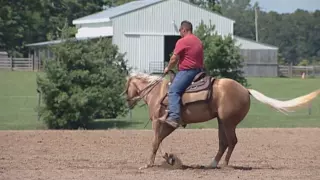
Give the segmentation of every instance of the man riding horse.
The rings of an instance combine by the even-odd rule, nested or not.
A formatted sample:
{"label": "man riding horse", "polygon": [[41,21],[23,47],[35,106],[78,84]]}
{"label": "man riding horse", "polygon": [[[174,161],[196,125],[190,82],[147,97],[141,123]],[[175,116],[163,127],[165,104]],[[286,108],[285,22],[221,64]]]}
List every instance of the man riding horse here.
{"label": "man riding horse", "polygon": [[188,21],[182,21],[179,31],[182,38],[177,41],[173,54],[170,59],[168,66],[164,70],[165,74],[169,72],[178,62],[178,71],[175,76],[169,88],[168,95],[168,117],[164,122],[175,128],[179,127],[180,115],[180,107],[181,97],[184,92],[192,82],[195,76],[202,71],[204,67],[203,58],[203,46],[201,40],[193,34],[192,29],[193,31],[192,23]]}
{"label": "man riding horse", "polygon": [[[149,162],[140,169],[151,167],[154,165],[156,155],[161,142],[175,130],[180,124],[184,126],[188,124],[205,122],[216,118],[218,123],[218,130],[219,146],[218,150],[210,163],[210,167],[216,168],[226,150],[227,150],[223,165],[225,167],[229,166],[229,161],[237,143],[236,127],[246,116],[249,111],[251,102],[249,97],[252,96],[257,100],[285,114],[301,107],[305,107],[320,94],[320,89],[294,99],[282,101],[268,97],[261,93],[253,89],[248,89],[233,79],[227,78],[217,78],[207,75],[203,71],[203,47],[201,42],[196,36],[192,34],[192,24],[187,21],[182,21],[180,29],[180,33],[182,37],[176,44],[174,54],[171,58],[168,66],[163,70],[166,75],[178,61],[178,71],[173,79],[171,76],[169,89],[167,89],[169,82],[162,77],[145,73],[131,74],[127,80],[125,93],[128,104],[132,109],[141,98],[147,104],[154,134],[149,160]],[[164,156],[167,161],[173,164],[174,160],[171,156]],[[166,117],[165,107],[169,107],[168,117]],[[159,121],[166,122],[166,126]]]}

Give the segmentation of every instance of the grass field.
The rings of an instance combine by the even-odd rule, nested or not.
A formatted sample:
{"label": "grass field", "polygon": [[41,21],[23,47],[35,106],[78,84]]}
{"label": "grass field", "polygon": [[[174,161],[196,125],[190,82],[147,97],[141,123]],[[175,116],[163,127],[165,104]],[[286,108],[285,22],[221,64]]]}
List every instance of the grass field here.
{"label": "grass field", "polygon": [[[16,72],[0,71],[0,130],[15,129],[21,130],[24,129],[41,129],[45,128],[41,121],[37,121],[37,114],[35,110],[38,103],[38,99],[36,89],[36,73],[32,72]],[[303,109],[287,116],[268,107],[258,102],[253,97],[250,111],[246,118],[239,126],[243,128],[260,127],[320,127],[320,98],[317,98],[312,105],[312,111],[311,115],[308,115],[308,109]],[[283,100],[293,98],[310,92],[316,89],[320,88],[320,79],[307,79],[269,78],[248,78],[251,88],[255,89],[270,97]],[[141,107],[133,110],[132,115],[132,120],[128,121],[129,117],[123,117],[122,120],[110,121],[96,121],[90,126],[94,129],[100,129],[117,127],[135,129],[143,129],[145,124],[148,120],[147,107]],[[204,123],[188,125],[188,128],[216,128],[217,124],[216,120]],[[151,129],[151,123],[149,123],[146,128]]]}

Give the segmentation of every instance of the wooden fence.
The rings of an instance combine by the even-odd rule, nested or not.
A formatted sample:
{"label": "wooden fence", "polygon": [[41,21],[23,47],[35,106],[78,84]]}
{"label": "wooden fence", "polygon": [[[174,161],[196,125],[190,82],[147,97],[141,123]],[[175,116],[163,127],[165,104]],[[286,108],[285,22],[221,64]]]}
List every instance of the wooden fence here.
{"label": "wooden fence", "polygon": [[[32,56],[29,58],[0,58],[0,70],[22,71],[41,71],[43,67],[43,64],[36,58]],[[302,66],[282,65],[278,65],[278,76],[293,77],[302,77],[303,73],[305,76],[305,78],[320,77],[320,66]],[[155,67],[158,71],[159,70],[163,69],[163,64],[155,63],[154,64],[150,64],[150,68],[152,65],[152,71],[155,71]]]}
{"label": "wooden fence", "polygon": [[320,77],[320,66],[301,66],[283,65],[279,65],[278,68],[279,76],[292,77],[302,77],[303,73],[304,74],[306,78],[315,77]]}
{"label": "wooden fence", "polygon": [[40,62],[36,59],[32,58],[15,58],[9,57],[11,58],[0,58],[0,70],[4,70],[19,71],[35,71],[40,70],[41,64],[40,66]]}

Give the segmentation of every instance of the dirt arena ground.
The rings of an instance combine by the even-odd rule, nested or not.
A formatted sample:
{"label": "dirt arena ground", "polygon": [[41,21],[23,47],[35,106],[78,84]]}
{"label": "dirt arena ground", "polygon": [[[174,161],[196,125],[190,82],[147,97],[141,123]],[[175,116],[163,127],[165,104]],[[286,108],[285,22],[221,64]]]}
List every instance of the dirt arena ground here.
{"label": "dirt arena ground", "polygon": [[37,180],[54,179],[69,180],[73,179],[80,180],[121,179],[140,180],[149,179],[153,180],[172,179],[244,179],[248,180],[261,179],[320,180],[320,129],[237,129],[238,139],[239,140],[230,162],[233,168],[223,169],[201,169],[197,165],[207,166],[218,149],[217,130],[189,130],[179,129],[166,139],[162,145],[162,151],[174,153],[182,160],[183,164],[191,167],[187,169],[170,169],[162,165],[163,161],[159,153],[156,159],[156,167],[143,170],[137,169],[147,163],[151,145],[152,131],[120,130],[96,131],[0,131],[0,180]]}

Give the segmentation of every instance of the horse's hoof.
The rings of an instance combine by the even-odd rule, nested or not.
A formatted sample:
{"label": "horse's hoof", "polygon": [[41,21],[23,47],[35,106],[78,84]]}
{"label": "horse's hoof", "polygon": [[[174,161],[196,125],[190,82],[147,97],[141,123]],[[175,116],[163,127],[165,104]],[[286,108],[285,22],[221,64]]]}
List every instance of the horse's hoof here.
{"label": "horse's hoof", "polygon": [[139,170],[146,169],[152,167],[152,165],[148,164],[145,165],[139,168]]}
{"label": "horse's hoof", "polygon": [[217,169],[218,167],[217,168],[218,162],[215,160],[214,160],[210,163],[209,167],[213,169]]}

